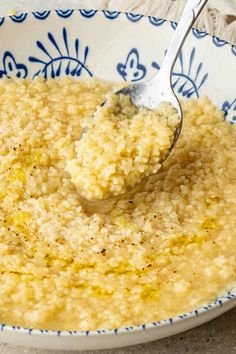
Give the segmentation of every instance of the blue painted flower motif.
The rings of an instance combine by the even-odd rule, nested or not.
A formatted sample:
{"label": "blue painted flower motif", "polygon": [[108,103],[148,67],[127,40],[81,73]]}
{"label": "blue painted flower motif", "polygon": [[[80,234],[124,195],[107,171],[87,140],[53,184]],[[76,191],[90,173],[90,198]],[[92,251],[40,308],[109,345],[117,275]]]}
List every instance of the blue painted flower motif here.
{"label": "blue painted flower motif", "polygon": [[122,76],[125,81],[135,82],[140,80],[144,78],[146,74],[146,69],[144,65],[139,63],[139,54],[137,49],[136,48],[132,48],[128,54],[128,55],[124,64],[122,63],[118,63],[117,68],[118,73]]}
{"label": "blue painted flower motif", "polygon": [[[194,70],[195,65],[194,61],[196,52],[196,48],[194,46],[190,55],[189,61],[188,59],[185,64],[184,61],[183,53],[181,50],[179,57],[180,70],[177,71],[175,70],[172,75],[172,86],[178,94],[182,94],[182,96],[189,98],[193,96],[199,97],[199,91],[202,86],[206,81],[208,77],[208,73],[203,74],[202,71],[203,67],[203,63],[201,61]],[[157,62],[153,62],[152,65],[155,69],[159,70],[160,66]]]}
{"label": "blue painted flower motif", "polygon": [[3,70],[0,70],[0,78],[6,77],[15,79],[16,78],[26,78],[28,73],[27,66],[21,63],[17,63],[12,53],[8,51],[5,51],[2,62],[3,64]]}
{"label": "blue painted flower motif", "polygon": [[79,59],[79,51],[80,43],[78,38],[75,39],[73,48],[74,50],[72,54],[72,46],[69,46],[68,37],[66,28],[63,28],[62,33],[62,40],[57,41],[51,32],[48,32],[48,37],[50,46],[51,46],[50,50],[40,41],[35,42],[38,48],[39,48],[44,57],[43,59],[33,56],[29,56],[29,61],[37,64],[41,66],[41,69],[36,72],[33,77],[35,77],[42,74],[45,79],[50,77],[53,78],[58,77],[64,75],[75,77],[75,76],[79,77],[84,71],[88,76],[92,76],[92,74],[86,65],[89,49],[87,45],[84,50],[82,59]]}
{"label": "blue painted flower motif", "polygon": [[231,103],[227,101],[225,101],[222,105],[222,110],[224,113],[224,115],[228,121],[229,121],[233,124],[234,122],[236,125],[236,97]]}

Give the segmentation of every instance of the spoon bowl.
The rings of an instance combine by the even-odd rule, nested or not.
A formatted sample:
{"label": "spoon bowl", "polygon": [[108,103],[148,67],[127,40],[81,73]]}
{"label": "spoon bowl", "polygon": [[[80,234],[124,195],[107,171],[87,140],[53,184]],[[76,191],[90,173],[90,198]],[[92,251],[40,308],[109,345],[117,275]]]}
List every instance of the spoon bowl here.
{"label": "spoon bowl", "polygon": [[139,83],[134,85],[130,85],[116,92],[116,94],[121,94],[130,95],[131,100],[133,104],[137,107],[144,107],[150,109],[156,109],[163,102],[167,102],[171,104],[175,108],[178,113],[179,123],[175,131],[172,143],[170,147],[166,152],[165,156],[160,162],[163,164],[166,159],[169,155],[174,147],[177,141],[180,134],[182,128],[183,116],[181,107],[180,103],[171,86],[166,79],[165,73],[160,70],[154,79],[152,79],[144,83]]}

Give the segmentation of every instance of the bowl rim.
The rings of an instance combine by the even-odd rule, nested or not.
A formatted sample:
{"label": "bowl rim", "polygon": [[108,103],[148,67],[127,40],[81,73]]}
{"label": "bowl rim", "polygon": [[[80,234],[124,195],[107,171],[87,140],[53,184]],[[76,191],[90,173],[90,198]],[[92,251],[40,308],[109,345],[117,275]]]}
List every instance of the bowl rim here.
{"label": "bowl rim", "polygon": [[[17,332],[22,334],[51,336],[62,337],[69,337],[73,336],[78,337],[93,337],[102,336],[119,335],[130,332],[137,332],[154,329],[167,327],[175,324],[213,311],[229,302],[236,300],[236,289],[233,285],[232,289],[223,295],[218,297],[212,302],[203,306],[200,306],[193,310],[170,318],[138,325],[129,326],[125,326],[118,328],[90,330],[50,330],[37,328],[23,327],[0,323],[0,332]],[[55,9],[51,10],[35,11],[24,12],[14,15],[8,15],[1,17],[0,16],[1,26],[5,19],[10,19],[14,22],[23,22],[28,15],[37,19],[44,19],[36,16],[45,16],[45,20],[50,14],[56,14],[63,18],[68,18],[75,11],[79,11],[82,16],[87,17],[92,17],[97,13],[103,13],[104,17],[110,19],[115,19],[120,15],[127,18],[130,22],[137,22],[142,18],[148,19],[150,23],[159,27],[166,22],[171,25],[174,30],[177,26],[177,22],[153,16],[136,13],[131,12],[101,9],[86,8],[88,9],[80,8]],[[232,54],[236,56],[236,43],[235,45],[218,37],[192,27],[193,33],[197,40],[207,36],[211,38],[214,45],[220,48],[226,45],[230,47]],[[159,21],[159,25],[155,25],[153,21]],[[88,16],[91,12],[95,13],[92,16]],[[64,15],[70,11],[70,15]],[[23,20],[17,20],[21,18],[22,16]]]}

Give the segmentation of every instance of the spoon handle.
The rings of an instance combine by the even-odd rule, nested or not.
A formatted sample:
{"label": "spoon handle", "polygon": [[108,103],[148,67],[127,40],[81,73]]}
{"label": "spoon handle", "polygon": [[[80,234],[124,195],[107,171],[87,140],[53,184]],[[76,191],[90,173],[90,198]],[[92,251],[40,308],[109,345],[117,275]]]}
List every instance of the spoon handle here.
{"label": "spoon handle", "polygon": [[180,20],[171,41],[166,53],[163,63],[160,70],[162,73],[170,76],[175,63],[179,53],[185,41],[188,34],[196,20],[199,15],[206,4],[208,0],[188,0],[184,9]]}

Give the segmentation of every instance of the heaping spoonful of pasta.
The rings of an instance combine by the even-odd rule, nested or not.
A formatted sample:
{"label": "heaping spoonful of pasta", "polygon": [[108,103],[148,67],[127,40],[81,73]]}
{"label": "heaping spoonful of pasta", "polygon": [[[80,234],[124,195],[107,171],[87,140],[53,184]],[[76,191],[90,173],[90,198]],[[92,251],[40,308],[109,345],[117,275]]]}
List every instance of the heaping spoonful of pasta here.
{"label": "heaping spoonful of pasta", "polygon": [[171,86],[171,76],[173,68],[179,53],[193,24],[208,0],[188,0],[178,25],[168,48],[162,65],[156,76],[147,82],[132,84],[108,95],[102,105],[98,106],[90,125],[82,135],[76,146],[77,157],[68,163],[67,170],[72,175],[72,181],[82,197],[89,201],[94,202],[108,199],[134,190],[148,177],[157,173],[177,142],[181,129],[183,117],[180,104]]}

